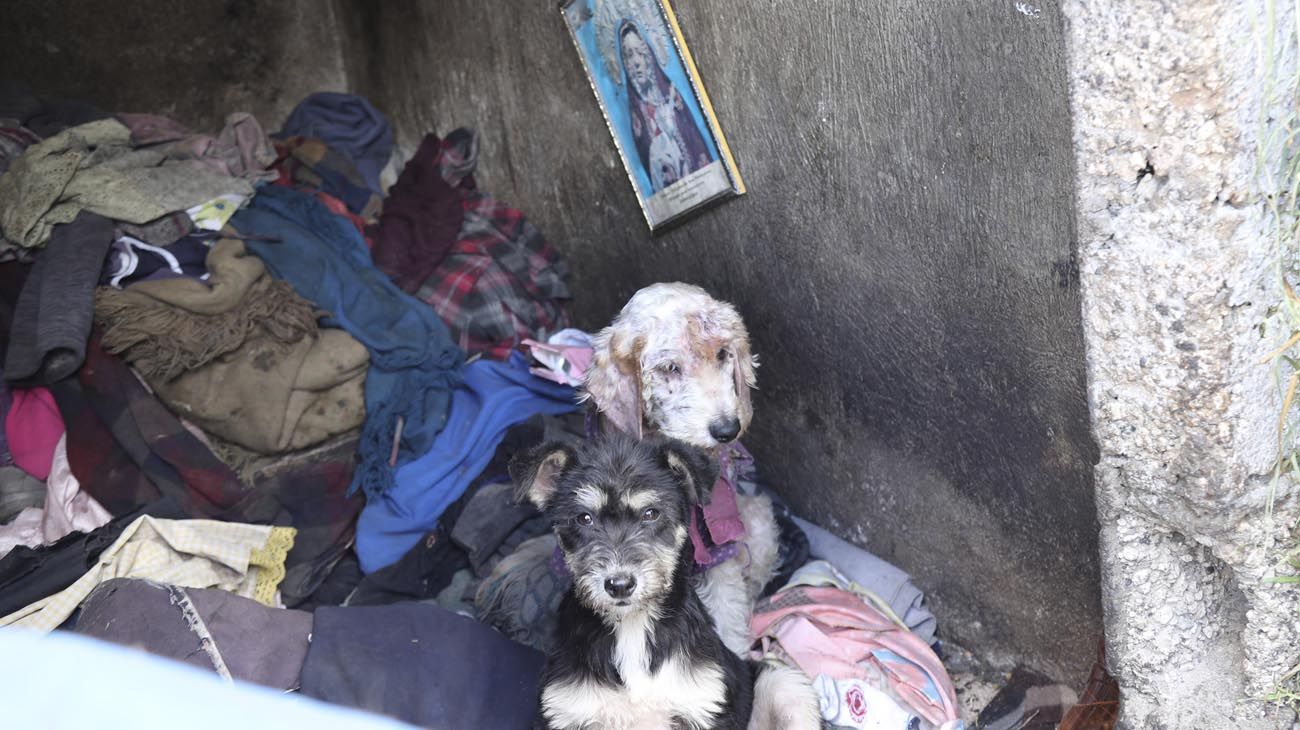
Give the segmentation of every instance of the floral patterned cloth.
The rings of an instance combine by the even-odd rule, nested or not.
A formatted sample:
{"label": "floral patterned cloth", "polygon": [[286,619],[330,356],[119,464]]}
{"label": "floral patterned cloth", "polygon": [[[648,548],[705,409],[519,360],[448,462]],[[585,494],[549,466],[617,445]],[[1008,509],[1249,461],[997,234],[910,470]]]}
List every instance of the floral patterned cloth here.
{"label": "floral patterned cloth", "polygon": [[753,658],[773,660],[793,665],[812,678],[822,674],[834,680],[860,680],[895,699],[906,708],[940,730],[959,730],[963,727],[953,685],[941,661],[924,641],[854,593],[837,588],[788,585],[785,589],[756,603],[750,628],[760,647]]}

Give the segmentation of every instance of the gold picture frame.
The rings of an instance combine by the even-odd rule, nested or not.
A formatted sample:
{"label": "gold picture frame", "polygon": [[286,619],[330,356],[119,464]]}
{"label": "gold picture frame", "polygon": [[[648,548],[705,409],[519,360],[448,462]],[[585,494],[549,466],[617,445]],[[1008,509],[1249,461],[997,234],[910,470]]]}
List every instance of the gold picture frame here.
{"label": "gold picture frame", "polygon": [[682,221],[694,213],[745,193],[743,182],[669,0],[564,0],[559,7],[647,222],[654,233]]}

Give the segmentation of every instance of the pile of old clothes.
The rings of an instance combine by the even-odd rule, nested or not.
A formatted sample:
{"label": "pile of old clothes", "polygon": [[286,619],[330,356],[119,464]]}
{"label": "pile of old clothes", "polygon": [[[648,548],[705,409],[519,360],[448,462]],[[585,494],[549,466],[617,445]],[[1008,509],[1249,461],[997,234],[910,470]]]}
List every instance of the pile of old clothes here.
{"label": "pile of old clothes", "polygon": [[[0,418],[0,624],[136,646],[216,675],[437,727],[530,727],[544,652],[553,643],[555,609],[571,582],[549,526],[533,506],[516,503],[507,467],[514,456],[544,441],[586,439],[593,431],[575,390],[592,360],[591,336],[569,326],[567,264],[522,214],[480,189],[473,177],[480,140],[467,129],[425,138],[390,187],[394,134],[382,114],[359,96],[322,92],[304,100],[273,136],[248,114],[231,114],[216,134],[198,134],[163,116],[103,113],[83,105],[37,99],[21,87],[0,84]],[[841,727],[955,727],[951,686],[934,652],[936,624],[908,575],[795,516],[776,499],[781,566],[755,619],[755,658],[792,663],[817,679],[826,718]],[[716,498],[692,536],[698,562],[738,559],[745,546]],[[738,443],[723,454],[720,494],[768,494],[752,457]],[[867,705],[886,726],[858,722]]]}
{"label": "pile of old clothes", "polygon": [[405,291],[430,304],[448,324],[459,344],[467,351],[502,359],[528,338],[547,336],[567,327],[569,322],[565,304],[569,298],[567,265],[539,231],[519,212],[478,189],[472,174],[477,161],[478,141],[473,133],[461,128],[442,140],[431,134],[425,137],[415,156],[404,169],[373,232],[375,263]]}
{"label": "pile of old clothes", "polygon": [[[576,410],[574,388],[534,376],[513,348],[522,339],[545,337],[567,324],[566,264],[521,214],[476,188],[464,130],[445,143],[431,135],[390,191],[383,182],[393,154],[393,130],[368,101],[348,94],[315,94],[302,102],[273,136],[248,114],[232,113],[216,134],[199,134],[161,115],[104,113],[87,105],[38,98],[20,84],[0,84],[0,421],[0,626],[72,631],[178,658],[210,671],[434,726],[528,726],[532,721],[541,654],[472,619],[416,603],[362,607],[428,591],[394,578],[402,558],[451,508],[464,502],[524,444],[510,430],[533,417]],[[394,273],[377,265],[409,245],[418,264]],[[458,295],[439,304],[417,293],[439,288],[455,277]],[[388,673],[399,661],[406,690]]]}
{"label": "pile of old clothes", "polygon": [[185,662],[228,679],[242,680],[331,702],[387,714],[408,722],[434,727],[529,727],[543,658],[541,654],[505,638],[483,625],[435,606],[413,603],[368,607],[322,607],[313,612],[271,608],[231,592],[120,578],[102,583],[85,598],[74,632]]}
{"label": "pile of old clothes", "polygon": [[275,454],[302,449],[361,426],[366,414],[363,397],[368,361],[367,349],[343,330],[318,327],[316,307],[298,295],[288,283],[271,278],[262,260],[248,253],[242,240],[221,238],[207,253],[204,280],[182,276],[140,281],[122,290],[105,287],[95,297],[95,318],[101,329],[103,347],[125,358],[163,401],[205,432],[259,453]]}

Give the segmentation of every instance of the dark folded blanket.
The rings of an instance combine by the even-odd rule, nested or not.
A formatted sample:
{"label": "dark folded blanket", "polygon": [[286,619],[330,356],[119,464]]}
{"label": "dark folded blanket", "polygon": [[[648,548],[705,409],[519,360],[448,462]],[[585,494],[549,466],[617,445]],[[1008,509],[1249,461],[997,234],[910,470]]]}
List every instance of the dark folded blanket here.
{"label": "dark folded blanket", "polygon": [[317,331],[315,308],[299,296],[288,283],[270,278],[261,259],[247,253],[241,241],[223,238],[207,255],[208,280],[173,278],[134,283],[123,291],[101,286],[95,301],[96,322],[103,328],[103,347],[131,362],[165,403],[207,432],[259,453],[272,454],[305,448],[360,426],[365,416],[363,392],[368,354],[364,347],[347,333],[336,329]]}
{"label": "dark folded blanket", "polygon": [[138,648],[220,674],[224,678],[253,682],[284,691],[297,689],[312,627],[312,615],[308,612],[267,607],[253,600],[220,590],[179,587],[132,579],[115,579],[103,582],[84,602],[74,631],[98,639]]}
{"label": "dark folded blanket", "polygon": [[499,730],[531,728],[535,718],[543,654],[505,638],[490,627],[435,606],[414,603],[374,607],[322,607],[316,610],[312,640],[302,672],[301,693],[326,701],[383,713],[426,728],[493,728]]}

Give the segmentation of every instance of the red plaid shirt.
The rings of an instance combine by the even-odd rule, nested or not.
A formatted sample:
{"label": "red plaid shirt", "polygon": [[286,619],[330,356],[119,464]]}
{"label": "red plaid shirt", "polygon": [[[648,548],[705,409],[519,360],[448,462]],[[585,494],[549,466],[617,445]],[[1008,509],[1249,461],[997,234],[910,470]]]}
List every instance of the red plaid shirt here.
{"label": "red plaid shirt", "polygon": [[462,128],[443,140],[439,162],[444,178],[463,193],[464,218],[458,239],[415,295],[435,308],[465,351],[503,360],[525,338],[542,339],[570,324],[566,303],[571,297],[567,284],[568,267],[557,251],[521,213],[476,188],[472,175],[477,149],[472,133]]}

